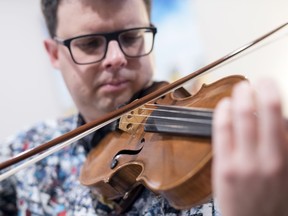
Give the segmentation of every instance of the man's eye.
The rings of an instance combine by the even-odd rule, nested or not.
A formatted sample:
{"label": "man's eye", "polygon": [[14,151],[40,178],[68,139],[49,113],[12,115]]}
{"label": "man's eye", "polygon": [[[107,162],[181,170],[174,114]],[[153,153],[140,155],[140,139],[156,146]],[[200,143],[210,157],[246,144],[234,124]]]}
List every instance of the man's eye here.
{"label": "man's eye", "polygon": [[93,39],[89,38],[91,39],[83,40],[79,41],[75,43],[75,46],[83,51],[88,51],[97,49],[102,48],[104,44],[104,40],[97,38]]}
{"label": "man's eye", "polygon": [[133,44],[137,42],[142,38],[142,34],[129,34],[127,35],[123,35],[121,38],[121,42],[122,40],[123,45],[129,45]]}

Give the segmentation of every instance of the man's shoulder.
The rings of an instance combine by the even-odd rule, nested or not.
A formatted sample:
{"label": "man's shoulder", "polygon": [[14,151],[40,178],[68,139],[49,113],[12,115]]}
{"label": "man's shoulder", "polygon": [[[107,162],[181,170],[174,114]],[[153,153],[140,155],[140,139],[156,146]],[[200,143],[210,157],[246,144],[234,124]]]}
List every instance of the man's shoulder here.
{"label": "man's shoulder", "polygon": [[26,150],[47,142],[72,130],[76,127],[77,115],[72,115],[70,116],[38,122],[29,127],[24,129],[13,135],[7,138],[1,145],[7,147],[15,154],[22,152]]}

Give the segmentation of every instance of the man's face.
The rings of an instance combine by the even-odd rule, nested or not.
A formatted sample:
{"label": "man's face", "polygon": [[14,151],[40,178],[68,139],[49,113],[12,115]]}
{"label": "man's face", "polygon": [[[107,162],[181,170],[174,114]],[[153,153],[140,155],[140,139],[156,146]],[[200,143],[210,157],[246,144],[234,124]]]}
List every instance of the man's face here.
{"label": "man's face", "polygon": [[[117,41],[110,41],[105,59],[100,62],[88,65],[78,65],[74,63],[67,48],[54,42],[50,41],[50,46],[54,46],[54,52],[48,52],[53,65],[60,70],[70,93],[77,107],[87,122],[91,121],[104,114],[113,110],[127,101],[137,92],[150,84],[153,74],[152,58],[151,55],[138,58],[127,58],[121,51]],[[60,38],[66,39],[82,35],[104,32],[111,32],[129,28],[140,27],[148,27],[150,23],[146,9],[143,1],[136,0],[96,0],[76,0],[72,1],[64,0],[60,5],[58,11],[58,24],[56,32],[56,36]]]}

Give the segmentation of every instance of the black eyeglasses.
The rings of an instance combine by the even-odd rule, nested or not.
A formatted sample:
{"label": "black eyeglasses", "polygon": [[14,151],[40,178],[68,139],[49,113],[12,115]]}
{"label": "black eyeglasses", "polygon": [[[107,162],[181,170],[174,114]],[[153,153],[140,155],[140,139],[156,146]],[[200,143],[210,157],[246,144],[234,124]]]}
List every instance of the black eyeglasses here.
{"label": "black eyeglasses", "polygon": [[108,45],[111,40],[116,40],[118,43],[120,48],[125,56],[132,58],[136,58],[144,56],[149,54],[153,50],[155,34],[157,33],[157,29],[152,26],[150,27],[143,27],[127,29],[124,30],[107,33],[92,34],[79,36],[64,40],[57,37],[53,37],[55,41],[67,47],[69,51],[74,62],[81,65],[94,63],[99,62],[105,58],[107,51]]}

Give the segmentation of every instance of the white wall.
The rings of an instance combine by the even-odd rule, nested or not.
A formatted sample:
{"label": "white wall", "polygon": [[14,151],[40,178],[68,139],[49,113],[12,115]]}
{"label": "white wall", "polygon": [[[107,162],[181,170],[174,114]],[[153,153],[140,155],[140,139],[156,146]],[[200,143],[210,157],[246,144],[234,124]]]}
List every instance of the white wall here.
{"label": "white wall", "polygon": [[67,103],[66,96],[63,92],[57,77],[59,74],[51,68],[42,43],[42,39],[47,35],[43,24],[39,1],[31,0],[0,0],[0,26],[1,30],[0,39],[0,98],[1,102],[0,115],[1,122],[0,131],[0,139],[1,139],[21,129],[42,119],[50,118],[58,116],[66,111],[71,104]]}
{"label": "white wall", "polygon": [[[288,22],[288,0],[199,0],[195,0],[197,23],[200,37],[203,41],[203,47],[205,55],[206,64],[217,59],[254,40],[260,36],[283,24]],[[278,84],[282,92],[284,103],[285,115],[288,116],[288,34],[288,25],[283,33],[284,37],[266,46],[264,46],[258,50],[218,70],[212,72],[210,76],[217,76],[220,72],[227,73],[243,73],[252,83],[260,77],[268,77],[274,79]]]}
{"label": "white wall", "polygon": [[[56,117],[61,115],[70,111],[72,104],[67,94],[64,89],[58,73],[51,68],[43,48],[42,40],[46,35],[40,10],[39,1],[31,0],[0,0],[0,25],[1,29],[0,40],[0,60],[1,64],[0,93],[1,104],[0,115],[1,122],[0,135],[1,139],[11,134],[24,127],[43,119]],[[204,62],[209,62],[222,56],[268,31],[276,26],[288,21],[288,0],[194,0],[193,5],[194,9],[192,11],[196,13],[196,21],[204,51]]]}
{"label": "white wall", "polygon": [[288,21],[288,0],[194,0],[196,8],[198,28],[200,32],[201,38],[205,41],[206,51],[206,56],[210,59],[217,58],[250,41],[272,29]]}

